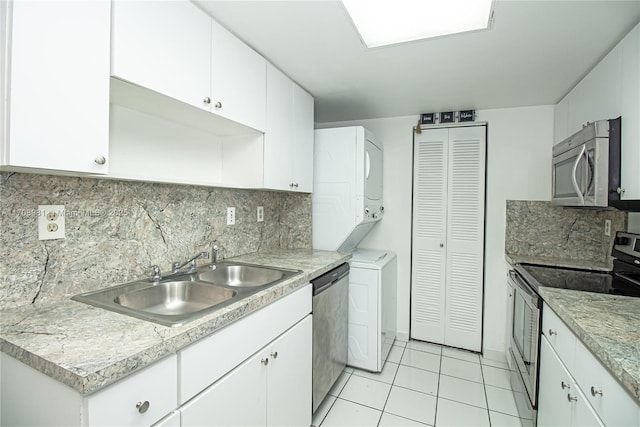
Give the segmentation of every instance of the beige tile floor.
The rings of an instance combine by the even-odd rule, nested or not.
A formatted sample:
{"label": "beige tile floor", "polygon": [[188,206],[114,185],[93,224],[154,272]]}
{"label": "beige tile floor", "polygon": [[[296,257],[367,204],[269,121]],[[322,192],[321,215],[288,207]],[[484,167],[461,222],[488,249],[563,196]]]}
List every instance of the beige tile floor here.
{"label": "beige tile floor", "polygon": [[376,426],[382,427],[399,426],[433,426],[437,427],[456,426],[521,426],[510,387],[508,366],[504,362],[488,360],[474,353],[411,340],[407,343],[396,341],[382,372],[372,373],[347,367],[313,417],[313,425],[319,427]]}

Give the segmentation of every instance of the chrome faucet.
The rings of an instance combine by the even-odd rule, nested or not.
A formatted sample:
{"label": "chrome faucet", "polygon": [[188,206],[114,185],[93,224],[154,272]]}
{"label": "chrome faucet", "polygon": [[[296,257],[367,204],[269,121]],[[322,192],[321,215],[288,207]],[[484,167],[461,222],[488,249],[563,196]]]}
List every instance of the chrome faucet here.
{"label": "chrome faucet", "polygon": [[182,263],[178,262],[174,262],[172,265],[172,273],[175,274],[179,272],[182,268],[188,264],[190,264],[189,271],[188,269],[187,273],[191,273],[195,272],[197,267],[196,260],[201,258],[204,259],[209,259],[209,252],[202,252]]}
{"label": "chrome faucet", "polygon": [[217,259],[218,251],[219,249],[217,240],[214,240],[211,253],[211,257],[212,261],[210,265],[210,270],[215,270],[217,267]]}

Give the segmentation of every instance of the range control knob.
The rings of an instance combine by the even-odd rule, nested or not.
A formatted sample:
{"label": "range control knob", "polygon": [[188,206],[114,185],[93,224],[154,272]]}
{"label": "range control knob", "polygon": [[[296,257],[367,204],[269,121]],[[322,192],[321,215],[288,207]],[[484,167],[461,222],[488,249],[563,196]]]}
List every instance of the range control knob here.
{"label": "range control knob", "polygon": [[381,206],[380,209],[381,212],[385,211],[384,210],[384,206]]}
{"label": "range control knob", "polygon": [[370,211],[369,207],[365,207],[364,211],[366,215],[369,215]]}

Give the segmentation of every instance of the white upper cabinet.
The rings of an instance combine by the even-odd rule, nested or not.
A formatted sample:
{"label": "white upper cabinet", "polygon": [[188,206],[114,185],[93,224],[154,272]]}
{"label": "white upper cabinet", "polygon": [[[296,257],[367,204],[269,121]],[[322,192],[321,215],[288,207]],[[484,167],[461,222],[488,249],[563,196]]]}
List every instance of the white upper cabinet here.
{"label": "white upper cabinet", "polygon": [[621,182],[621,187],[626,190],[621,195],[621,200],[635,200],[640,199],[640,174],[638,174],[638,165],[640,165],[640,23],[625,38],[622,42],[622,87],[621,108],[623,117],[622,122]]}
{"label": "white upper cabinet", "polygon": [[244,124],[254,129],[261,131],[265,131],[266,91],[266,60],[217,23],[212,21],[212,67],[211,83],[212,89],[211,108],[213,112],[231,120]]}
{"label": "white upper cabinet", "polygon": [[2,78],[2,87],[7,89],[3,121],[3,145],[0,156],[2,166],[106,174],[108,165],[109,97],[109,58],[110,2],[101,0],[88,2],[28,1],[3,2],[3,32],[8,29],[6,43],[2,43],[3,58],[9,57]]}
{"label": "white upper cabinet", "polygon": [[269,189],[308,192],[312,192],[313,172],[313,115],[314,111],[313,98],[272,65],[267,64],[267,115],[264,148],[264,187]]}
{"label": "white upper cabinet", "polygon": [[554,143],[558,142],[581,129],[585,122],[622,117],[621,178],[622,200],[640,200],[640,177],[637,172],[637,167],[640,163],[640,23],[599,63],[555,107]]}
{"label": "white upper cabinet", "polygon": [[[266,60],[213,20],[190,1],[128,1],[116,0],[113,6],[112,43],[112,64],[111,71],[113,76],[244,125],[262,132],[265,128]],[[221,127],[220,134],[227,134],[227,130]]]}
{"label": "white upper cabinet", "polygon": [[114,76],[202,109],[210,110],[211,83],[211,18],[187,0],[177,1],[119,1],[113,1],[112,26],[111,74]]}

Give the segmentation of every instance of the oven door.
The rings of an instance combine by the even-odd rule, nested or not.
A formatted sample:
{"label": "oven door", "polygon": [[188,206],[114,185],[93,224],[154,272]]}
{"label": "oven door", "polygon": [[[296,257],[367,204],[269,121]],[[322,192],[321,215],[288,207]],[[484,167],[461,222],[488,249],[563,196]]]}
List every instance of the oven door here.
{"label": "oven door", "polygon": [[533,408],[537,408],[537,391],[540,323],[540,298],[516,271],[510,271],[508,280],[513,288],[513,323],[511,337],[511,348],[516,364],[515,369],[520,375],[523,381],[526,392]]}

